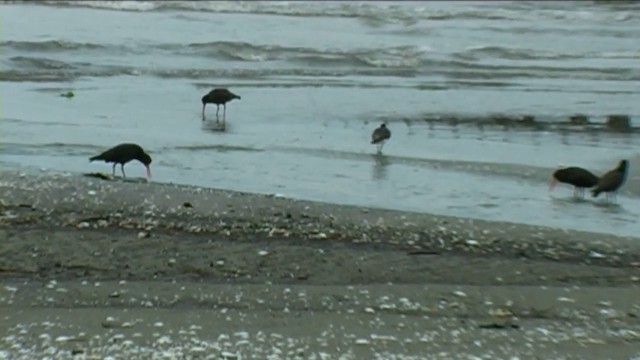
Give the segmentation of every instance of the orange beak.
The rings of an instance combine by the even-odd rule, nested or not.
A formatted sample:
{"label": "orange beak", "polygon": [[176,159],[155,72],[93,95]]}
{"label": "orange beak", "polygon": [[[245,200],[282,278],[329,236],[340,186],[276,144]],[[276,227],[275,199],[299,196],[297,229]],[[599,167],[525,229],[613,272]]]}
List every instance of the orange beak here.
{"label": "orange beak", "polygon": [[549,185],[549,190],[550,192],[554,190],[554,189],[558,183],[557,178],[556,180],[553,176],[550,178]]}

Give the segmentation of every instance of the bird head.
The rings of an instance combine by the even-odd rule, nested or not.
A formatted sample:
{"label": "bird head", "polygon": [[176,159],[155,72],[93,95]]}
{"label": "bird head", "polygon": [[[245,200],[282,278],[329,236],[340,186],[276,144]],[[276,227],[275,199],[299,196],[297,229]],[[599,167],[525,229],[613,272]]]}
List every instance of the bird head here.
{"label": "bird head", "polygon": [[626,160],[622,160],[619,162],[618,169],[623,172],[626,172],[628,168],[628,160],[624,159]]}

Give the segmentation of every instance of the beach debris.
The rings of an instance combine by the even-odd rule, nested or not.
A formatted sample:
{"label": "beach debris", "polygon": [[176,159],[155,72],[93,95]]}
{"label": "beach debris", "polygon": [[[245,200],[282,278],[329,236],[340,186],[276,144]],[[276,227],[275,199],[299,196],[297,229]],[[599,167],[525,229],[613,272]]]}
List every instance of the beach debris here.
{"label": "beach debris", "polygon": [[61,97],[64,97],[69,99],[74,97],[75,96],[74,92],[70,90],[70,91],[65,92],[60,94]]}
{"label": "beach debris", "polygon": [[458,290],[453,292],[454,295],[460,297],[467,297],[467,294],[461,291]]}
{"label": "beach debris", "polygon": [[275,235],[279,235],[287,237],[290,236],[291,232],[289,230],[282,228],[280,228],[272,227],[268,234],[269,237],[273,237]]}
{"label": "beach debris", "polygon": [[518,329],[521,327],[518,325],[508,321],[504,322],[495,322],[480,324],[479,323],[478,328],[482,329],[501,330]]}
{"label": "beach debris", "polygon": [[409,255],[439,255],[440,253],[440,252],[432,250],[416,250],[406,253]]}
{"label": "beach debris", "polygon": [[493,316],[503,318],[509,317],[513,317],[514,315],[510,310],[504,309],[499,309],[501,308],[490,311],[490,314]]}
{"label": "beach debris", "polygon": [[260,250],[259,252],[258,250],[258,255],[261,256],[265,256],[269,254],[269,252],[264,250]]}
{"label": "beach debris", "polygon": [[372,340],[377,341],[384,341],[382,342],[391,341],[397,341],[397,339],[395,336],[389,335],[385,335],[371,334],[370,336]]}
{"label": "beach debris", "polygon": [[574,114],[569,117],[569,122],[574,125],[587,125],[589,122],[589,118],[586,114],[579,113],[575,114]]}
{"label": "beach debris", "polygon": [[108,329],[117,328],[126,328],[131,327],[134,325],[128,322],[124,322],[114,317],[110,316],[109,315],[106,319],[101,322],[101,326],[104,328]]}
{"label": "beach debris", "polygon": [[237,353],[233,353],[226,351],[225,351],[220,355],[222,360],[236,360],[240,358],[240,355]]}
{"label": "beach debris", "polygon": [[150,232],[146,231],[142,231],[140,232],[139,232],[137,236],[139,238],[137,239],[149,238],[150,236]]}
{"label": "beach debris", "polygon": [[159,345],[169,345],[173,343],[173,342],[169,336],[163,336],[159,338],[158,338],[155,343]]}
{"label": "beach debris", "polygon": [[614,130],[621,131],[626,131],[631,130],[632,127],[629,115],[621,114],[613,114],[607,116],[607,123],[606,121],[608,127]]}
{"label": "beach debris", "polygon": [[564,297],[559,297],[557,300],[561,302],[574,303],[575,303],[575,299]]}
{"label": "beach debris", "polygon": [[182,206],[186,208],[193,208],[193,205],[189,202],[184,202]]}
{"label": "beach debris", "polygon": [[91,177],[98,178],[104,180],[113,180],[113,178],[109,175],[102,173],[96,172],[92,172],[94,173],[84,173],[83,176],[87,177]]}
{"label": "beach debris", "polygon": [[606,258],[606,255],[603,254],[592,250],[591,252],[590,250],[589,257],[592,258],[597,259],[601,259]]}

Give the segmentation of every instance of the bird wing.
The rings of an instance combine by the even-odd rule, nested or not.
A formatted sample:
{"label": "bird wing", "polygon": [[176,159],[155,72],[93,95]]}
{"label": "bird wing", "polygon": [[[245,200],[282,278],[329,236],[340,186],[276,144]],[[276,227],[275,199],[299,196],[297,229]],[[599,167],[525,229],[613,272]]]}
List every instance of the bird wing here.
{"label": "bird wing", "polygon": [[381,129],[376,129],[372,134],[372,143],[376,143],[381,141],[384,140],[384,135]]}

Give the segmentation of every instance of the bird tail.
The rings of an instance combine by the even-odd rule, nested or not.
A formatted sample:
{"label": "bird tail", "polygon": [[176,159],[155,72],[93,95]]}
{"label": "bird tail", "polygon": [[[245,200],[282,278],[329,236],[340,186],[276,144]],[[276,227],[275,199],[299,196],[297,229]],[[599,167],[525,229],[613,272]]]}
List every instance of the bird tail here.
{"label": "bird tail", "polygon": [[90,162],[98,160],[103,160],[101,156],[99,155],[95,156],[94,156],[90,158],[89,157]]}

